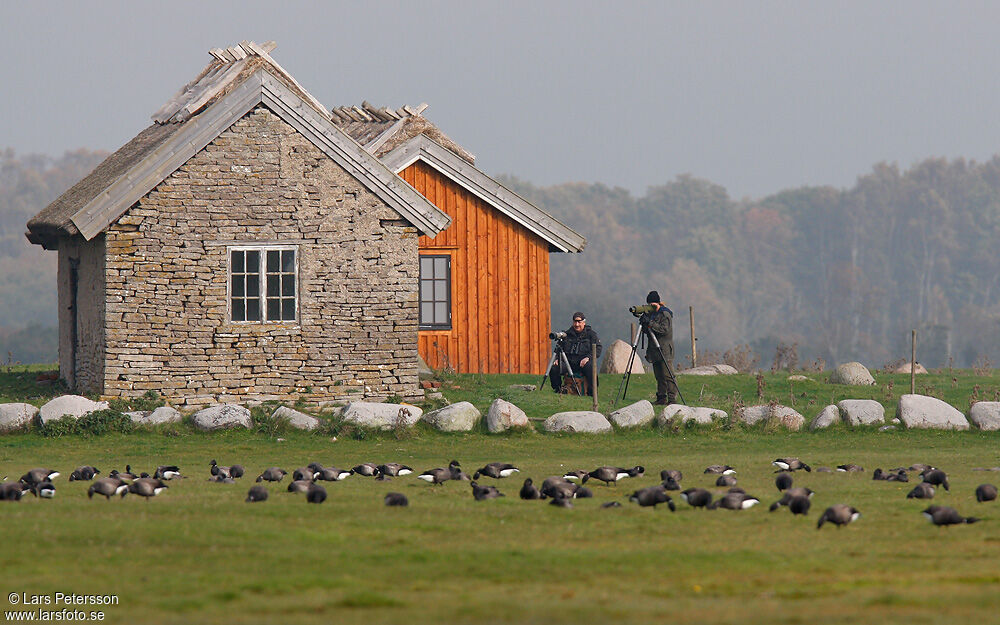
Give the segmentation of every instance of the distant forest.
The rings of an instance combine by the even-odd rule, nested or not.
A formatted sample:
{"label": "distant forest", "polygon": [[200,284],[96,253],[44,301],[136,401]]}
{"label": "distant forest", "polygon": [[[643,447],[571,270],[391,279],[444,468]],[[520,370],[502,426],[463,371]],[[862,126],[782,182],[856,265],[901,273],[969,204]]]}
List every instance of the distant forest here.
{"label": "distant forest", "polygon": [[[643,303],[648,290],[658,290],[675,314],[675,343],[680,365],[690,350],[688,309],[694,307],[700,361],[737,349],[760,356],[760,367],[770,366],[779,345],[794,346],[800,366],[857,360],[875,368],[910,356],[910,329],[918,330],[918,360],[929,367],[986,365],[1000,360],[1000,156],[985,163],[930,158],[906,170],[887,164],[877,165],[851,188],[807,187],[782,191],[762,199],[733,200],[721,185],[685,175],[638,196],[602,184],[572,183],[542,187],[508,176],[502,182],[588,238],[582,254],[551,254],[553,326],[565,330],[575,309],[584,311],[607,345],[615,338],[629,339],[629,306]],[[103,153],[80,150],[56,158],[34,155],[22,156],[0,150],[0,360],[49,363],[56,361],[56,254],[26,243],[25,222],[104,159]]]}

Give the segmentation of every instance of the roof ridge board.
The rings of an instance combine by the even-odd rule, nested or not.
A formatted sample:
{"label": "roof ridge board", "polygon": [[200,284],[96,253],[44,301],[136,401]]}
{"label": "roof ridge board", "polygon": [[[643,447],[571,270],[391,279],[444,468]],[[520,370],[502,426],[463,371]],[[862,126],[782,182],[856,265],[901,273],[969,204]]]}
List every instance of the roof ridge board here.
{"label": "roof ridge board", "polygon": [[390,139],[398,133],[406,124],[409,118],[407,117],[402,117],[364,146],[366,150],[373,154],[380,148]]}
{"label": "roof ridge board", "polygon": [[248,57],[228,65],[225,71],[215,76],[204,84],[201,90],[194,92],[186,104],[182,106],[176,115],[176,121],[183,122],[190,118],[236,79],[249,62]]}
{"label": "roof ridge board", "polygon": [[[297,89],[304,97],[303,99],[308,102],[329,120],[330,114],[327,108],[320,102],[307,90],[288,72],[269,55],[269,52],[262,47],[252,42],[246,42],[251,48],[255,52],[276,70],[280,74],[282,79],[285,80]],[[265,44],[265,46],[275,43],[273,41]]]}
{"label": "roof ridge board", "polygon": [[216,75],[228,65],[223,63],[212,61],[193,79],[187,83],[176,92],[173,97],[169,100],[158,110],[150,118],[155,122],[161,124],[165,123],[171,119],[186,101],[190,100],[190,95],[200,83]]}

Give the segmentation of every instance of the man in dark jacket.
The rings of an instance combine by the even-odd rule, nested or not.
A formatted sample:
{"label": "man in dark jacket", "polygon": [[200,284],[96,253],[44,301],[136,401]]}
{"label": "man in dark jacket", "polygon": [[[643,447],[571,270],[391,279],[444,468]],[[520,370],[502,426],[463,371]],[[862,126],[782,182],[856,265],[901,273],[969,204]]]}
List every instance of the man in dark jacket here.
{"label": "man in dark jacket", "polygon": [[[595,363],[591,361],[592,346],[596,344],[596,354],[599,358],[603,349],[598,334],[587,324],[585,316],[581,311],[573,314],[573,324],[566,332],[566,337],[562,339],[562,348],[565,353],[573,373],[581,375],[588,383],[592,379]],[[562,377],[564,373],[561,369],[559,360],[550,369],[552,388],[557,392],[562,392]],[[596,393],[596,388],[590,388],[591,397]]]}
{"label": "man in dark jacket", "polygon": [[672,311],[664,305],[657,291],[651,291],[647,296],[646,302],[654,308],[653,312],[644,314],[640,321],[656,339],[659,344],[660,349],[650,340],[647,347],[646,358],[652,365],[654,374],[657,381],[657,391],[655,404],[664,405],[676,403],[678,391],[673,372],[674,347],[672,333]]}

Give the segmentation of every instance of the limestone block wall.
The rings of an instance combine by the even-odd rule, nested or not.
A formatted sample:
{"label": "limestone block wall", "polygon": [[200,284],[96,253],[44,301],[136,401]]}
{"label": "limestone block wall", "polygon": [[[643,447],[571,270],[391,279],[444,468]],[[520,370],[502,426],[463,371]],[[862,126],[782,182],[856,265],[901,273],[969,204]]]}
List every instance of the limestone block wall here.
{"label": "limestone block wall", "polygon": [[[138,396],[151,389],[190,405],[308,395],[313,400],[349,397],[417,397],[418,260],[417,230],[343,169],[262,105],[242,118],[126,212],[106,233],[106,356],[104,366],[104,393],[115,396]],[[297,255],[298,316],[293,323],[235,323],[230,320],[228,269],[230,247],[244,245],[293,245]]]}

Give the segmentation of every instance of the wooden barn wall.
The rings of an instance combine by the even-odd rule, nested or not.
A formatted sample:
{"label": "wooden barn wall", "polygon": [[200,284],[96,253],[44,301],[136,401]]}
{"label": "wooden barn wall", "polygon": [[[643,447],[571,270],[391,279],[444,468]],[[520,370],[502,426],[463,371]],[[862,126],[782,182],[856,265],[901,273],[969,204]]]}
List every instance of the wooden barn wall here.
{"label": "wooden barn wall", "polygon": [[549,357],[550,307],[549,260],[547,243],[422,161],[416,161],[399,175],[455,221],[434,239],[424,236],[419,237],[419,251],[423,254],[450,254],[452,270],[452,329],[443,331],[419,330],[419,352],[431,368],[453,367],[457,372],[512,373],[542,374]]}

